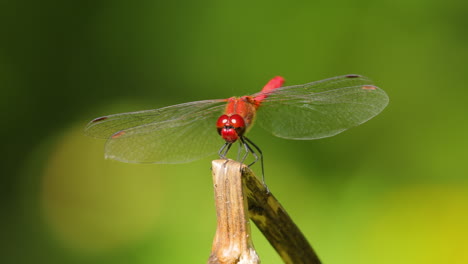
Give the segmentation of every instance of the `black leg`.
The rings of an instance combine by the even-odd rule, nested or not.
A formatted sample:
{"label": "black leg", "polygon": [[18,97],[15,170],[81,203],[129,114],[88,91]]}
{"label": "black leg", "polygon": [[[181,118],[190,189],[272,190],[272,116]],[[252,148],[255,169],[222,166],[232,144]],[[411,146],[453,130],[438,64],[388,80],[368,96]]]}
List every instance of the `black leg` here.
{"label": "black leg", "polygon": [[232,143],[230,143],[226,142],[220,149],[218,152],[218,154],[220,158],[227,159],[227,157],[226,156],[228,152],[232,145]]}
{"label": "black leg", "polygon": [[[241,160],[240,157],[243,145],[242,141],[240,139],[239,141],[239,146],[237,156],[237,160],[239,161]],[[243,157],[243,161],[245,158],[246,157]]]}
{"label": "black leg", "polygon": [[262,181],[268,193],[269,193],[269,189],[266,184],[265,182],[264,165],[263,158],[263,154],[260,148],[254,143],[249,139],[246,137],[241,137],[240,139],[243,144],[245,148],[247,153],[246,154],[243,158],[242,162],[244,161],[249,151],[253,155],[255,159],[252,163],[248,165],[249,167],[256,163],[258,161],[259,157],[252,147],[249,145],[252,145],[259,154],[260,155],[260,159],[262,175]]}
{"label": "black leg", "polygon": [[255,161],[247,166],[249,166],[249,167],[255,163],[258,159],[256,155],[255,155],[250,147],[244,139],[245,139],[245,137],[241,137],[239,141],[241,142],[241,148],[244,147],[245,151],[245,153],[242,158],[238,160],[243,164],[246,159],[248,155],[249,152],[253,154],[255,158]]}

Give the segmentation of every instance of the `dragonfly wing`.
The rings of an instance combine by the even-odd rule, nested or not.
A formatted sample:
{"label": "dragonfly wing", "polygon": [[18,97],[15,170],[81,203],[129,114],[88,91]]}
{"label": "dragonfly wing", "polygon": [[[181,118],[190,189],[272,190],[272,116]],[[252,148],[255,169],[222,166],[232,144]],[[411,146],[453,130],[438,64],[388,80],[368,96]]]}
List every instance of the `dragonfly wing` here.
{"label": "dragonfly wing", "polygon": [[165,121],[175,120],[189,116],[194,113],[201,115],[209,113],[204,111],[225,103],[226,99],[217,99],[215,100],[210,100],[198,101],[174,105],[157,109],[148,110],[117,114],[110,115],[97,118],[89,122],[85,128],[85,134],[92,137],[107,139],[115,133],[122,130],[152,123],[157,123]]}
{"label": "dragonfly wing", "polygon": [[387,106],[389,99],[383,90],[373,85],[368,78],[358,75],[345,75],[306,84],[279,88],[272,91],[262,103],[258,111],[258,123],[276,136],[289,139],[308,140],[333,136],[349,128],[362,124],[379,113]]}
{"label": "dragonfly wing", "polygon": [[223,143],[216,130],[216,119],[223,112],[225,100],[208,100],[172,106],[159,109],[113,115],[109,116],[105,119],[90,122],[85,131],[92,136],[108,138],[105,147],[106,158],[132,163],[180,163],[189,162],[215,153]]}

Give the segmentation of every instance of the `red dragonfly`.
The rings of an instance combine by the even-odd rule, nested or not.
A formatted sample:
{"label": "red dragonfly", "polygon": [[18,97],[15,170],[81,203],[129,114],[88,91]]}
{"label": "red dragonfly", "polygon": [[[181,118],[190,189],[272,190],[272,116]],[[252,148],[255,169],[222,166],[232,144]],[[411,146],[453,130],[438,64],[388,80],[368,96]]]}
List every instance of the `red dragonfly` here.
{"label": "red dragonfly", "polygon": [[190,102],[157,109],[110,115],[97,118],[88,123],[85,130],[86,134],[94,137],[107,139],[105,146],[105,157],[123,162],[138,163],[180,163],[189,162],[212,154],[218,151],[220,157],[225,158],[233,143],[239,141],[245,152],[241,162],[245,160],[248,153],[252,153],[255,159],[254,164],[260,157],[263,171],[263,156],[261,150],[245,135],[252,126],[255,121],[275,136],[288,139],[309,140],[333,136],[347,129],[365,122],[380,113],[387,106],[389,99],[385,92],[376,86],[367,78],[361,75],[349,74],[300,85],[281,87],[284,81],[283,77],[275,77],[258,93],[248,96]]}

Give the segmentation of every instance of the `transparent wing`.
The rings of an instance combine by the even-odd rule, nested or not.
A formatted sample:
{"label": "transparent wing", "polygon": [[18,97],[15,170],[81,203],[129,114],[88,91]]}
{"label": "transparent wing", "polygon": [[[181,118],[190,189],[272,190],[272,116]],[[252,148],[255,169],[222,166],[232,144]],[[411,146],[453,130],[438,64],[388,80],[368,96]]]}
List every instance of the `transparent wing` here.
{"label": "transparent wing", "polygon": [[97,118],[86,125],[85,134],[100,138],[107,138],[105,149],[106,158],[133,163],[178,163],[189,162],[217,152],[224,142],[217,133],[216,126],[216,120],[223,112],[226,100],[225,99],[191,102],[157,109],[119,114]]}
{"label": "transparent wing", "polygon": [[110,115],[97,118],[89,122],[85,128],[85,133],[86,135],[98,138],[103,138],[107,139],[115,133],[122,130],[147,124],[180,119],[185,117],[190,117],[191,114],[201,115],[204,113],[208,114],[209,112],[204,112],[205,108],[209,110],[215,108],[216,106],[225,104],[226,99],[218,99],[214,100],[210,100],[198,101],[174,105],[157,109],[148,110],[117,114]]}
{"label": "transparent wing", "polygon": [[[380,113],[387,106],[389,99],[385,92],[372,84],[370,80],[363,76],[353,74],[331,78],[306,84],[279,88],[272,91],[259,107],[256,122],[276,136],[289,139],[308,140],[333,136],[347,129],[363,123]],[[254,97],[260,95],[260,93],[252,96]]]}

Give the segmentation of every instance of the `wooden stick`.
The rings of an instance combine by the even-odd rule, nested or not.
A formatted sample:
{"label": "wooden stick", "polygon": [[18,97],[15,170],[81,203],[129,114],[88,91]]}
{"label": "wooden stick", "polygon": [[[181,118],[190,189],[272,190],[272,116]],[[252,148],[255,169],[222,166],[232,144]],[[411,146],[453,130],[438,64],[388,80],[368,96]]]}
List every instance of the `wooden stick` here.
{"label": "wooden stick", "polygon": [[[216,160],[212,162],[218,225],[209,262],[209,264],[220,263],[260,263],[251,240],[249,223],[246,215],[251,218],[286,264],[320,264],[320,261],[306,239],[284,209],[275,198],[255,176],[247,166],[231,160]],[[245,260],[251,262],[238,262],[241,258]],[[229,262],[221,262],[221,260],[226,260]]]}
{"label": "wooden stick", "polygon": [[212,169],[215,197],[215,202],[217,213],[217,228],[212,247],[212,251],[207,264],[232,264],[236,263],[251,264],[261,263],[252,244],[248,213],[247,200],[244,195],[242,183],[241,170],[241,163],[223,160],[217,160],[212,162]]}

